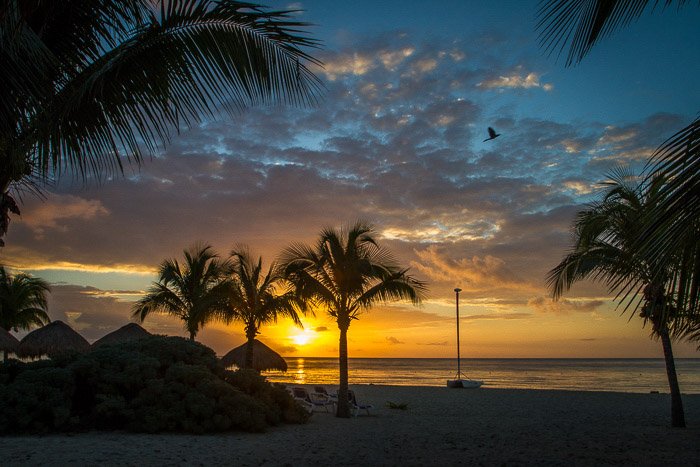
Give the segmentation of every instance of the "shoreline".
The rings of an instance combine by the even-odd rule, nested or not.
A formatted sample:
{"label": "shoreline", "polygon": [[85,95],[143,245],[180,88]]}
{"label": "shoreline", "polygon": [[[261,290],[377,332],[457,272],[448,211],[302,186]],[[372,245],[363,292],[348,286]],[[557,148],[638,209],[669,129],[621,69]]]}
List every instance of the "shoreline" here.
{"label": "shoreline", "polygon": [[[454,389],[424,386],[351,385],[359,402],[374,405],[370,415],[363,414],[350,419],[337,419],[333,413],[315,412],[308,424],[277,426],[262,434],[233,432],[213,435],[149,434],[102,432],[33,436],[0,436],[0,450],[3,454],[3,465],[270,465],[450,465],[460,463],[494,465],[597,465],[611,463],[622,465],[700,465],[700,395],[683,395],[688,429],[670,428],[670,395],[582,391],[483,388],[477,389]],[[388,408],[387,401],[407,405],[407,411]]]}

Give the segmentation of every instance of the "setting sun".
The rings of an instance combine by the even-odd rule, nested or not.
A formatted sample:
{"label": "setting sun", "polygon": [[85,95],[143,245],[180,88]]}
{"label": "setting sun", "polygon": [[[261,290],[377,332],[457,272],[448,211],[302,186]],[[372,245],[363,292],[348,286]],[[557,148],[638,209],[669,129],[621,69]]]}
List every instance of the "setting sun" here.
{"label": "setting sun", "polygon": [[306,331],[303,332],[290,337],[292,340],[296,345],[306,345],[311,339],[311,335]]}

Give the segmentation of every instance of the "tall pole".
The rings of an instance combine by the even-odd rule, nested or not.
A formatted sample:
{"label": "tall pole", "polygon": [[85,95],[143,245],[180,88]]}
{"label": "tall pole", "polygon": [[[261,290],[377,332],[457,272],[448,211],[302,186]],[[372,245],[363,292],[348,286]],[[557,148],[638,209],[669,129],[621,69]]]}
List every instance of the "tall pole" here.
{"label": "tall pole", "polygon": [[460,326],[459,317],[459,292],[461,292],[461,288],[455,288],[454,290],[456,294],[456,310],[457,332],[457,362],[458,366],[457,379],[461,379],[461,372],[460,351],[460,335],[459,324]]}

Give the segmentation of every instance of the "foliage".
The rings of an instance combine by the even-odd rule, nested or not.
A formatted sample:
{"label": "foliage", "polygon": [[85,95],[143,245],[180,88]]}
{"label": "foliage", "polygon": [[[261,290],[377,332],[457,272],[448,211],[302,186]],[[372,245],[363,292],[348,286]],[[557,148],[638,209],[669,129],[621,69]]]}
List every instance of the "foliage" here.
{"label": "foliage", "polygon": [[600,39],[610,35],[617,29],[624,27],[641,17],[646,10],[655,8],[659,3],[663,3],[662,8],[669,7],[674,4],[678,8],[694,3],[690,0],[664,0],[660,2],[656,0],[544,0],[539,8],[537,28],[540,32],[540,44],[550,53],[555,52],[560,53],[570,46],[566,61],[567,66],[580,62]]}
{"label": "foliage", "polygon": [[670,333],[683,334],[686,315],[676,304],[674,273],[684,268],[682,257],[671,255],[662,258],[648,254],[648,250],[636,248],[638,235],[654,217],[656,208],[663,199],[664,179],[659,177],[636,186],[628,183],[630,176],[623,170],[617,170],[607,184],[608,188],[602,201],[589,204],[586,209],[579,212],[574,227],[574,243],[571,250],[556,267],[548,273],[547,282],[554,298],[558,298],[578,281],[589,279],[606,284],[619,302],[626,304],[625,309],[640,310],[645,323],[651,322],[653,335],[661,339],[672,398],[673,426],[685,426],[681,397],[675,370]]}
{"label": "foliage", "polygon": [[185,261],[182,265],[175,259],[168,259],[161,264],[158,282],[153,283],[146,294],[133,306],[133,316],[143,322],[147,316],[153,312],[173,315],[182,320],[191,340],[194,340],[199,330],[209,321],[225,312],[227,308],[230,283],[225,277],[230,267],[226,261],[220,261],[210,245],[196,245],[184,251]]}
{"label": "foliage", "polygon": [[377,303],[385,303],[397,300],[408,300],[419,305],[426,288],[424,283],[407,274],[407,270],[397,266],[391,254],[377,243],[372,226],[358,221],[354,225],[338,230],[330,228],[324,229],[314,247],[298,244],[290,246],[283,254],[282,262],[286,277],[293,285],[298,296],[326,309],[329,315],[336,320],[340,332],[339,343],[339,368],[340,372],[337,413],[338,417],[349,417],[350,413],[347,399],[348,375],[347,332],[351,322]]}
{"label": "foliage", "polygon": [[296,299],[295,294],[289,290],[284,291],[285,283],[285,278],[276,263],[272,263],[265,273],[262,267],[262,258],[260,257],[255,261],[246,246],[239,246],[231,252],[231,278],[230,282],[229,307],[224,314],[224,320],[229,321],[235,320],[243,322],[247,341],[244,368],[253,368],[254,340],[263,325],[276,322],[279,316],[285,316],[292,320],[297,326],[302,326],[296,309],[305,310],[304,302]]}
{"label": "foliage", "polygon": [[51,321],[47,313],[47,300],[46,295],[50,290],[49,284],[43,280],[23,273],[9,274],[4,267],[0,265],[0,327],[8,331],[13,330],[28,330],[35,326],[43,326]]}
{"label": "foliage", "polygon": [[10,212],[18,214],[19,209],[9,190],[15,187],[36,188],[36,183],[67,172],[85,180],[121,171],[124,163],[156,155],[176,132],[218,115],[221,110],[233,115],[247,106],[279,102],[302,106],[316,104],[323,86],[307,65],[321,63],[303,50],[319,46],[317,41],[306,36],[306,24],[292,19],[293,11],[270,11],[258,5],[230,0],[101,0],[61,2],[32,0],[6,0],[0,8],[0,83],[0,238],[6,233]]}
{"label": "foliage", "polygon": [[309,419],[311,415],[306,409],[299,405],[284,387],[276,384],[271,385],[257,371],[249,369],[241,369],[235,372],[227,371],[225,378],[229,383],[238,388],[244,393],[253,397],[265,403],[268,407],[267,418],[268,423],[275,425],[281,422],[290,423],[304,423]]}
{"label": "foliage", "polygon": [[77,425],[76,420],[72,415],[72,401],[75,391],[75,384],[70,371],[64,368],[42,366],[21,371],[8,383],[0,385],[0,433],[4,434],[29,432],[38,433],[59,430],[74,429]]}
{"label": "foliage", "polygon": [[234,430],[264,431],[267,426],[282,423],[301,423],[305,421],[303,411],[285,391],[272,385],[258,375],[240,375],[225,371],[219,364],[212,350],[200,344],[178,337],[153,336],[148,338],[117,344],[100,346],[86,354],[74,356],[57,364],[51,359],[28,364],[14,361],[0,367],[0,432],[5,434],[94,429],[145,432],[177,432],[204,433]]}
{"label": "foliage", "polygon": [[[652,219],[640,229],[634,247],[659,264],[669,257],[677,258],[682,267],[671,272],[676,306],[685,315],[683,320],[676,320],[676,328],[682,330],[690,339],[696,339],[700,325],[700,245],[697,241],[700,231],[700,150],[700,117],[672,135],[655,151],[645,170],[648,182],[656,178],[666,179],[660,203],[654,208]],[[540,43],[548,51],[561,53],[569,46],[566,66],[579,63],[601,39],[636,20],[644,13],[651,10],[657,13],[673,6],[679,9],[689,6],[697,7],[699,3],[689,0],[665,0],[661,2],[648,0],[544,0],[539,8],[537,28],[540,32]],[[661,268],[653,271],[661,277],[670,272]]]}

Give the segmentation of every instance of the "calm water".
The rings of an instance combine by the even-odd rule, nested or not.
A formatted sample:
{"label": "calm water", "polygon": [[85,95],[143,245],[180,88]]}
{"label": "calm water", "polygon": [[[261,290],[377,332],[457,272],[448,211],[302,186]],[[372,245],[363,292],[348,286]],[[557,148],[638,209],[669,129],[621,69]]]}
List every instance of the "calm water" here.
{"label": "calm water", "polygon": [[[647,393],[651,391],[668,392],[668,386],[663,359],[462,359],[462,371],[467,377],[484,381],[485,387],[500,388],[585,390]],[[349,359],[349,378],[351,384],[410,385],[418,386],[444,386],[447,379],[454,379],[456,372],[456,361],[452,359]],[[288,372],[264,372],[270,381],[291,384],[338,384],[338,363],[336,358],[287,358]],[[676,359],[676,366],[682,393],[700,394],[700,359]]]}

